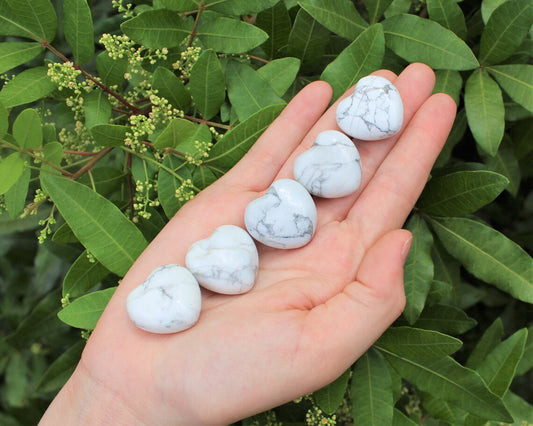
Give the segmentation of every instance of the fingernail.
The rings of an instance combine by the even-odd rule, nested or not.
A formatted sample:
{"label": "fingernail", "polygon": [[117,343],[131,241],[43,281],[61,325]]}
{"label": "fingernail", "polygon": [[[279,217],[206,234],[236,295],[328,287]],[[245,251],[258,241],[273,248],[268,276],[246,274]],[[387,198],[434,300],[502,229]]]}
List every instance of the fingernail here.
{"label": "fingernail", "polygon": [[413,238],[412,235],[404,242],[401,252],[401,257],[404,264],[409,254],[409,253]]}

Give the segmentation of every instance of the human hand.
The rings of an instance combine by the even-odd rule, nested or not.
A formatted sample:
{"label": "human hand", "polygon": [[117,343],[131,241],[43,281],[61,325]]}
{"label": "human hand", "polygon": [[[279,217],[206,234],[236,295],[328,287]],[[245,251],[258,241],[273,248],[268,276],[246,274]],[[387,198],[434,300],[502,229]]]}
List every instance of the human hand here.
{"label": "human hand", "polygon": [[400,314],[404,306],[403,265],[411,239],[409,232],[400,229],[420,194],[435,160],[451,128],[455,113],[455,104],[446,94],[431,95],[435,77],[429,67],[413,63],[398,77],[386,70],[375,73],[391,80],[400,91],[404,104],[404,128],[400,134],[386,140],[369,142],[356,141],[363,168],[362,184],[357,193],[338,199],[317,199],[318,225],[314,239],[304,248],[289,250],[274,249],[258,244],[260,263],[256,284],[248,294],[226,296],[203,291],[202,313],[196,326],[179,333],[166,335],[150,334],[135,327],[126,314],[125,301],[130,291],[144,281],[151,271],[160,265],[174,263],[184,265],[185,254],[192,243],[207,237],[219,225],[232,224],[243,227],[243,214],[248,203],[262,195],[275,179],[292,177],[292,166],[297,155],[309,147],[322,130],[337,129],[334,106],[325,111],[331,98],[331,88],[324,82],[311,83],[297,95],[239,163],[232,170],[185,205],[152,242],[123,279],[88,342],[77,369],[44,416],[42,422],[54,424],[54,419],[72,419],[77,424],[92,423],[168,425],[173,424],[226,424],[279,405],[320,388],[333,380],[361,356]]}

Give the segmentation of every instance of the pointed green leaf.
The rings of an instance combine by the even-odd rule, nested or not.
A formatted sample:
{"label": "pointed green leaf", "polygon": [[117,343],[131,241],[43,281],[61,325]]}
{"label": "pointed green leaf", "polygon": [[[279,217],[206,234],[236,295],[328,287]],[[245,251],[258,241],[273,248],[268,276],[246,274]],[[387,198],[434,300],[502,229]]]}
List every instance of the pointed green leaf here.
{"label": "pointed green leaf", "polygon": [[123,146],[126,134],[131,129],[127,126],[106,124],[102,124],[93,126],[90,130],[91,134],[98,145],[106,147],[116,147]]}
{"label": "pointed green leaf", "polygon": [[205,188],[213,183],[217,180],[217,177],[212,170],[207,167],[201,165],[193,170],[193,182],[194,186],[201,190]]}
{"label": "pointed green leaf", "polygon": [[503,65],[488,67],[490,73],[513,100],[531,112],[533,112],[533,65],[523,64],[513,64],[511,65]]}
{"label": "pointed green leaf", "polygon": [[206,48],[223,53],[241,53],[246,52],[260,45],[269,37],[264,31],[257,27],[240,20],[224,16],[214,12],[207,11],[203,13],[198,27],[197,34],[202,43]]}
{"label": "pointed green leaf", "polygon": [[157,95],[168,100],[173,107],[186,112],[191,108],[191,96],[180,79],[170,70],[163,67],[158,67],[152,77],[152,87],[158,91]]}
{"label": "pointed green leaf", "polygon": [[107,289],[93,292],[85,295],[75,300],[64,308],[59,311],[57,315],[61,321],[73,327],[89,330],[93,330],[102,313],[116,289],[116,287],[112,287]]}
{"label": "pointed green leaf", "polygon": [[69,348],[50,364],[39,380],[35,388],[36,392],[50,392],[59,390],[66,382],[73,372],[80,359],[85,343],[84,341],[78,341]]}
{"label": "pointed green leaf", "polygon": [[406,297],[406,306],[403,315],[411,325],[415,322],[422,311],[433,280],[433,262],[431,256],[431,248],[433,239],[428,227],[424,220],[418,215],[413,215],[407,223],[406,229],[410,230],[413,236],[413,240],[411,246],[404,268],[404,281]]}
{"label": "pointed green leaf", "polygon": [[84,185],[65,178],[47,174],[41,174],[41,183],[81,243],[107,268],[112,272],[120,276],[124,275],[144,249],[147,244],[140,231],[123,214],[114,204]]}
{"label": "pointed green leaf", "polygon": [[422,360],[432,358],[440,358],[455,353],[461,348],[462,344],[460,340],[437,331],[427,330],[411,327],[390,327],[378,340],[373,346],[380,350],[386,351],[411,359],[415,359]]}
{"label": "pointed green leaf", "polygon": [[525,347],[524,352],[522,359],[517,368],[517,375],[522,375],[528,372],[533,366],[533,324],[528,327],[528,336]]}
{"label": "pointed green leaf", "polygon": [[422,390],[442,400],[451,402],[470,413],[489,419],[507,422],[512,420],[499,397],[490,392],[486,385],[477,373],[462,366],[450,357],[427,359],[420,361],[402,356],[389,351],[381,350],[387,360],[402,377]]}
{"label": "pointed green leaf", "polygon": [[63,7],[63,30],[66,39],[71,48],[75,63],[80,65],[90,61],[94,54],[94,32],[91,12],[86,0],[64,0]]}
{"label": "pointed green leaf", "polygon": [[461,281],[460,272],[460,263],[448,254],[438,239],[436,239],[433,244],[431,253],[434,265],[434,280],[446,282],[453,287],[457,287]]}
{"label": "pointed green leaf", "polygon": [[189,88],[196,106],[204,118],[208,120],[218,113],[225,98],[226,84],[225,86],[224,74],[219,60],[216,54],[211,50],[205,50],[191,69]]}
{"label": "pointed green leaf", "polygon": [[226,67],[226,79],[228,90],[228,96],[233,107],[238,117],[241,122],[260,110],[271,105],[284,103],[283,99],[278,96],[270,85],[256,73],[254,69],[247,65],[236,61],[229,61]]}
{"label": "pointed green leaf", "polygon": [[185,119],[177,118],[171,121],[155,140],[154,145],[157,149],[168,148],[175,148],[179,143],[184,141],[192,135],[193,135],[198,126],[190,121]]}
{"label": "pointed green leaf", "polygon": [[220,173],[224,173],[236,164],[244,155],[258,138],[281,112],[285,105],[272,105],[261,110],[256,113],[224,135],[213,147],[210,151],[210,155],[205,164],[214,169]]}
{"label": "pointed green leaf", "polygon": [[100,262],[89,259],[85,250],[74,262],[65,276],[62,287],[62,296],[65,297],[75,298],[84,294],[95,286],[104,278],[109,275],[109,271]]}
{"label": "pointed green leaf", "polygon": [[515,421],[513,424],[515,426],[522,426],[526,425],[533,424],[533,405],[514,393],[508,391],[504,398],[504,402],[506,406],[511,413]]}
{"label": "pointed green leaf", "polygon": [[16,182],[24,172],[24,161],[22,156],[17,152],[13,152],[6,157],[0,161],[0,195],[5,194]]}
{"label": "pointed green leaf", "polygon": [[477,68],[479,64],[472,51],[457,35],[433,21],[421,18],[417,16],[404,14],[391,17],[382,22],[385,32],[387,46],[402,58],[410,62],[423,62],[435,69],[466,70]]}
{"label": "pointed green leaf", "polygon": [[493,156],[486,156],[484,159],[486,165],[489,169],[506,177],[510,181],[506,188],[507,191],[514,196],[517,196],[521,181],[521,169],[520,164],[514,152],[513,147],[506,143],[501,145],[497,153]]}
{"label": "pointed green leaf", "polygon": [[387,8],[392,4],[392,0],[365,0],[364,3],[368,13],[370,23],[373,24],[378,22]]}
{"label": "pointed green leaf", "polygon": [[279,2],[273,7],[263,11],[258,14],[256,20],[256,26],[263,30],[268,36],[268,38],[261,46],[269,58],[273,58],[278,57],[280,49],[286,46],[291,28],[292,23],[286,7],[283,2]]}
{"label": "pointed green leaf", "polygon": [[293,83],[298,73],[300,66],[300,62],[297,58],[285,57],[287,58],[282,58],[271,61],[257,70],[257,75],[267,82],[273,89],[277,96],[283,96],[287,90]]}
{"label": "pointed green leaf", "polygon": [[465,90],[465,107],[469,126],[478,145],[484,152],[490,155],[495,155],[503,137],[505,125],[505,111],[502,94],[499,87],[485,71],[481,70],[477,70],[471,74],[466,83]]}
{"label": "pointed green leaf", "polygon": [[433,92],[434,93],[445,93],[451,96],[455,101],[458,106],[460,102],[460,96],[463,85],[463,81],[461,75],[458,71],[450,70],[438,70],[435,72],[436,78],[435,86]]}
{"label": "pointed green leaf", "polygon": [[323,71],[321,78],[329,83],[333,89],[333,99],[336,99],[357,82],[361,78],[380,68],[384,56],[385,48],[385,42],[382,25],[376,24],[367,29],[362,33],[331,62]]}
{"label": "pointed green leaf", "polygon": [[509,293],[514,297],[525,302],[533,303],[533,260],[522,248],[502,234],[487,225],[471,219],[463,218],[432,218],[431,225],[448,252],[458,259],[468,271],[478,278],[496,286],[501,290]]}
{"label": "pointed green leaf", "polygon": [[328,415],[333,415],[341,404],[345,395],[351,371],[349,368],[343,374],[330,384],[313,393],[313,398],[318,407]]}
{"label": "pointed green leaf", "polygon": [[248,15],[257,13],[272,7],[281,0],[256,0],[252,1],[248,0],[206,0],[204,5],[211,10],[230,15]]}
{"label": "pointed green leaf", "polygon": [[462,334],[474,327],[478,323],[474,319],[468,316],[461,308],[449,305],[437,304],[426,308],[420,315],[415,325],[421,328],[442,332],[442,333],[455,335]]}
{"label": "pointed green leaf", "polygon": [[163,9],[157,10],[148,10],[123,23],[121,26],[122,31],[133,40],[146,47],[160,49],[164,47],[168,48],[176,46],[190,33],[189,24],[181,18],[180,14]]}
{"label": "pointed green leaf", "polygon": [[20,177],[11,187],[5,194],[5,201],[6,207],[10,217],[14,219],[23,211],[26,201],[28,194],[29,185],[31,176],[31,169],[25,169]]}
{"label": "pointed green leaf", "polygon": [[505,189],[509,182],[506,177],[492,171],[480,170],[475,171],[460,171],[434,177],[428,182],[418,202],[418,207],[425,212],[429,214],[443,216],[460,216],[474,212],[485,205],[489,204]]}
{"label": "pointed green leaf", "polygon": [[406,416],[403,412],[396,408],[394,408],[392,423],[391,424],[395,426],[416,426],[420,424],[418,423]]}
{"label": "pointed green leaf", "polygon": [[386,364],[379,353],[371,349],[358,359],[353,370],[352,382],[350,394],[352,402],[352,415],[354,420],[354,424],[369,425],[385,425],[392,424],[394,406],[391,377]]}
{"label": "pointed green leaf", "polygon": [[1,89],[0,94],[0,102],[7,108],[21,105],[35,101],[46,96],[56,89],[56,85],[47,77],[47,67],[37,67],[23,71]]}
{"label": "pointed green leaf", "polygon": [[522,42],[533,23],[533,3],[529,0],[509,0],[498,7],[491,15],[482,33],[480,48],[480,62],[485,65],[499,63],[511,56]]}
{"label": "pointed green leaf", "polygon": [[435,397],[428,393],[422,393],[421,397],[423,408],[428,411],[429,414],[439,420],[444,421],[451,425],[462,424],[464,420],[464,412],[450,403]]}
{"label": "pointed green leaf", "polygon": [[454,32],[460,39],[465,39],[467,34],[465,18],[461,8],[459,6],[455,0],[428,0],[427,3],[428,11],[430,19],[438,23],[442,26]]}
{"label": "pointed green leaf", "polygon": [[465,365],[466,367],[477,370],[484,360],[488,353],[492,351],[500,341],[503,336],[504,332],[502,320],[499,316],[485,331],[470,354]]}
{"label": "pointed green leaf", "polygon": [[106,93],[101,90],[97,89],[85,97],[84,104],[85,119],[87,128],[90,129],[95,126],[108,124],[111,117],[112,109]]}
{"label": "pointed green leaf", "polygon": [[508,0],[483,0],[481,3],[481,10],[482,20],[485,26],[495,9]]}
{"label": "pointed green leaf", "polygon": [[42,126],[39,114],[33,109],[24,109],[17,117],[13,125],[13,135],[19,147],[23,149],[36,149],[41,147],[43,138]]}
{"label": "pointed green leaf", "polygon": [[40,43],[30,42],[5,42],[0,44],[0,73],[4,73],[14,68],[31,60],[40,54],[45,49]]}
{"label": "pointed green leaf", "polygon": [[52,42],[56,34],[57,20],[55,11],[50,0],[2,0],[0,3],[0,35],[11,36],[18,36],[27,38],[31,38],[40,42],[46,41]]}
{"label": "pointed green leaf", "polygon": [[115,59],[111,58],[106,51],[105,51],[97,55],[96,60],[96,66],[98,71],[98,75],[102,78],[105,84],[110,86],[119,84],[124,81],[124,74],[126,73],[129,66],[127,58],[123,58]]}
{"label": "pointed green leaf", "polygon": [[352,2],[348,0],[301,0],[297,2],[304,10],[323,26],[333,32],[351,41],[361,33],[368,25],[366,21],[360,16]]}

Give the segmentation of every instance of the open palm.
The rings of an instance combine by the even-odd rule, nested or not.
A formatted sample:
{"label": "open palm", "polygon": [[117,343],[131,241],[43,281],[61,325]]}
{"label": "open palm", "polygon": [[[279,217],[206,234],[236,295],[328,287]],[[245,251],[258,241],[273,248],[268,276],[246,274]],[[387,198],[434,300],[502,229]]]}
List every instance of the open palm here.
{"label": "open palm", "polygon": [[275,179],[291,177],[295,157],[310,146],[320,131],[336,128],[334,106],[326,110],[332,91],[325,82],[313,82],[299,93],[241,161],[228,173],[185,205],[154,240],[126,275],[101,318],[87,345],[78,368],[43,419],[43,423],[54,415],[69,400],[71,412],[78,407],[77,419],[106,419],[123,424],[225,424],[278,405],[322,387],[337,377],[368,349],[402,311],[405,303],[403,288],[403,265],[410,241],[410,233],[400,229],[419,195],[453,122],[456,106],[447,95],[431,95],[435,77],[428,67],[414,63],[398,77],[386,70],[376,73],[394,82],[404,101],[404,128],[401,134],[383,141],[367,142],[355,141],[361,155],[363,171],[362,185],[357,193],[340,199],[316,199],[318,214],[317,231],[311,243],[301,249],[281,250],[258,245],[260,262],[256,286],[248,293],[236,296],[226,296],[205,292],[199,322],[189,330],[171,335],[154,335],[137,329],[126,316],[125,300],[130,291],[142,282],[155,267],[169,263],[184,264],[185,253],[193,242],[207,237],[218,226],[228,224],[243,226],[243,213],[247,204],[264,193]]}

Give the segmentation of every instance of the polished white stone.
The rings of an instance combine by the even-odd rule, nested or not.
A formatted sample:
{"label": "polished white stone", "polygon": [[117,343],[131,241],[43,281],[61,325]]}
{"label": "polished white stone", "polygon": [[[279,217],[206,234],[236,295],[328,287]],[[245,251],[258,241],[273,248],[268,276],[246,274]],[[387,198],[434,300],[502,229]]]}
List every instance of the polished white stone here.
{"label": "polished white stone", "polygon": [[310,242],[316,229],[317,219],[317,211],[312,197],[301,184],[291,179],[281,179],[274,182],[263,196],[249,203],[245,211],[245,224],[250,235],[260,242],[268,246],[276,248],[289,249],[301,247]]}
{"label": "polished white stone", "polygon": [[342,130],[350,136],[362,140],[378,140],[390,137],[400,130],[403,122],[403,104],[399,93],[392,83],[383,77],[375,76],[368,76],[359,80],[351,96],[341,101],[336,110],[337,123]]}
{"label": "polished white stone", "polygon": [[311,148],[299,155],[294,163],[294,178],[299,182],[312,194],[320,197],[329,198],[343,197],[356,191],[361,184],[361,163],[359,153],[352,140],[342,133],[334,130],[328,130],[320,133]]}
{"label": "polished white stone", "polygon": [[233,225],[223,225],[218,228],[207,238],[196,242],[188,250],[185,262],[188,268],[204,288],[223,294],[239,294],[247,292],[253,287],[257,274],[259,259],[257,250],[254,241],[244,229]]}
{"label": "polished white stone", "polygon": [[141,329],[154,333],[172,333],[188,329],[196,323],[199,317],[201,309],[201,293],[199,285],[195,277],[184,267],[172,264],[168,264],[155,269],[142,284],[137,287],[129,294],[126,304],[128,314],[133,323]]}

